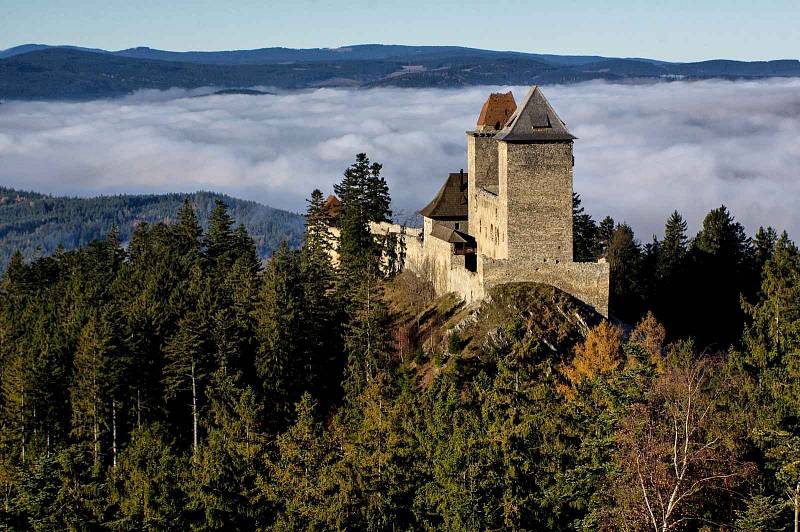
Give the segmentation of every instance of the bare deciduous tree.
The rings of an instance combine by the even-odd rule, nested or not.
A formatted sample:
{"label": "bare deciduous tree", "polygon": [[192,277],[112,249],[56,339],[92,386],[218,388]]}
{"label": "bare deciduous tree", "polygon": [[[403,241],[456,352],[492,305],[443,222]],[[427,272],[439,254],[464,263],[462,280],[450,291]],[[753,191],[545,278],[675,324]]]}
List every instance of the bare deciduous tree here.
{"label": "bare deciduous tree", "polygon": [[612,519],[624,529],[640,530],[648,528],[656,532],[675,530],[690,521],[705,521],[700,514],[709,491],[729,491],[749,473],[751,466],[739,460],[738,443],[739,431],[720,403],[720,396],[731,383],[712,378],[720,367],[706,360],[666,368],[643,404],[634,406],[622,423],[618,437],[620,475],[614,486],[614,498],[619,502]]}

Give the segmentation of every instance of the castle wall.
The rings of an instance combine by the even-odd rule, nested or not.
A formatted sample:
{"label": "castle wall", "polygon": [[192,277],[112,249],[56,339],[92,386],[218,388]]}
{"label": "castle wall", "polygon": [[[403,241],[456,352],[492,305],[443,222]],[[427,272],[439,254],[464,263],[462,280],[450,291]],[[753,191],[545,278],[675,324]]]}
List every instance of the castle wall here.
{"label": "castle wall", "polygon": [[[609,280],[609,266],[606,262],[590,263],[546,263],[528,260],[511,260],[495,259],[481,255],[477,256],[477,272],[467,270],[464,255],[453,255],[451,244],[428,235],[421,239],[422,229],[406,228],[404,239],[406,251],[405,268],[431,281],[436,294],[456,293],[467,303],[479,301],[485,297],[488,290],[495,286],[513,282],[534,282],[546,284],[556,287],[593,307],[604,316],[608,316]],[[389,232],[400,233],[402,229],[398,224],[371,224],[372,233],[383,234]]]}
{"label": "castle wall", "polygon": [[[452,291],[469,303],[481,300],[493,286],[517,282],[535,282],[554,286],[593,307],[603,315],[608,316],[609,266],[605,263],[572,263],[572,221],[573,144],[571,140],[547,140],[572,138],[561,122],[554,123],[558,118],[545,100],[532,89],[522,113],[502,136],[509,140],[495,140],[495,132],[467,132],[468,167],[468,228],[463,220],[439,220],[435,222],[467,232],[476,239],[478,256],[471,255],[468,269],[466,255],[453,255],[454,245],[431,236],[435,221],[425,217],[423,229],[405,229],[405,267],[431,281],[438,296]],[[401,227],[395,224],[372,224],[373,233],[401,233]],[[549,135],[537,131],[544,111],[552,128]]]}
{"label": "castle wall", "polygon": [[503,259],[508,258],[508,220],[507,203],[502,195],[495,195],[480,189],[474,196],[474,217],[470,219],[471,234],[475,237],[479,253],[495,259]]}
{"label": "castle wall", "polygon": [[549,142],[517,144],[499,141],[498,146],[498,155],[500,196],[506,199],[508,231],[506,236],[508,243],[508,259],[544,264],[555,263],[568,263],[572,261],[572,142]]}
{"label": "castle wall", "polygon": [[511,261],[498,261],[487,258],[483,258],[482,274],[484,287],[487,291],[494,286],[514,282],[536,282],[554,286],[593,307],[604,316],[608,317],[609,283],[609,266],[606,262],[588,263],[539,263]]}

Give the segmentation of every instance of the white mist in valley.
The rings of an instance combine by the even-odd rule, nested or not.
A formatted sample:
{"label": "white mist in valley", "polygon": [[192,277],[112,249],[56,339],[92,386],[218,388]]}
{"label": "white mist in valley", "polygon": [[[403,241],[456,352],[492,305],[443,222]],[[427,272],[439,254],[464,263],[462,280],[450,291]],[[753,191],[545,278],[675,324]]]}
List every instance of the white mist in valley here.
{"label": "white mist in valley", "polygon": [[[84,102],[6,102],[0,105],[0,185],[55,194],[83,195],[214,190],[292,210],[303,210],[312,188],[330,192],[358,151],[383,164],[397,209],[410,212],[424,205],[437,190],[446,174],[466,167],[465,130],[472,128],[488,92],[512,90],[519,103],[527,87],[473,87],[455,90],[425,89],[321,90],[262,96],[231,95],[195,97],[203,91],[146,91],[121,99]],[[545,94],[579,140],[575,144],[575,190],[581,194],[587,211],[597,218],[607,214],[633,225],[642,241],[661,233],[664,220],[674,208],[683,213],[694,231],[707,211],[724,203],[752,234],[758,226],[768,224],[800,235],[800,220],[795,214],[800,185],[800,79],[743,82],[713,81],[626,85],[599,83],[544,87]]]}

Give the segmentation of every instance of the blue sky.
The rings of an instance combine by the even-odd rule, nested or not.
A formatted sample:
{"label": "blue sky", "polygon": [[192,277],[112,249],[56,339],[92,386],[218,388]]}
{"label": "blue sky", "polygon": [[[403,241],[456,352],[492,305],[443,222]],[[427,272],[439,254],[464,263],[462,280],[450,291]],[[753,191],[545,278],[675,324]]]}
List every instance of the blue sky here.
{"label": "blue sky", "polygon": [[584,0],[531,1],[407,0],[400,1],[266,0],[75,0],[0,0],[0,49],[25,43],[70,44],[116,50],[141,45],[170,50],[205,50],[242,49],[275,46],[300,47],[333,47],[356,43],[441,44],[548,53],[635,56],[682,61],[715,58],[751,60],[800,57],[800,2],[796,0],[618,0],[605,2]]}

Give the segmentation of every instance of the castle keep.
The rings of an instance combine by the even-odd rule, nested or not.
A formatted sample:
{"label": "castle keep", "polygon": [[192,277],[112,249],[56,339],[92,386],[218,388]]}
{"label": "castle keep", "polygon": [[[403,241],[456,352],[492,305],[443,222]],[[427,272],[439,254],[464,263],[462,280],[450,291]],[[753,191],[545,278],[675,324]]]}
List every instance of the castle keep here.
{"label": "castle keep", "polygon": [[[572,200],[574,137],[546,99],[538,86],[533,86],[518,107],[512,94],[491,94],[481,110],[475,129],[467,132],[467,172],[451,173],[432,201],[419,212],[425,221],[422,230],[406,230],[406,267],[431,279],[438,294],[456,292],[467,302],[479,301],[492,286],[512,282],[539,282],[555,286],[592,306],[603,315],[608,314],[609,266],[603,261],[592,263],[573,263]],[[394,231],[395,227],[384,224],[373,230]]]}

